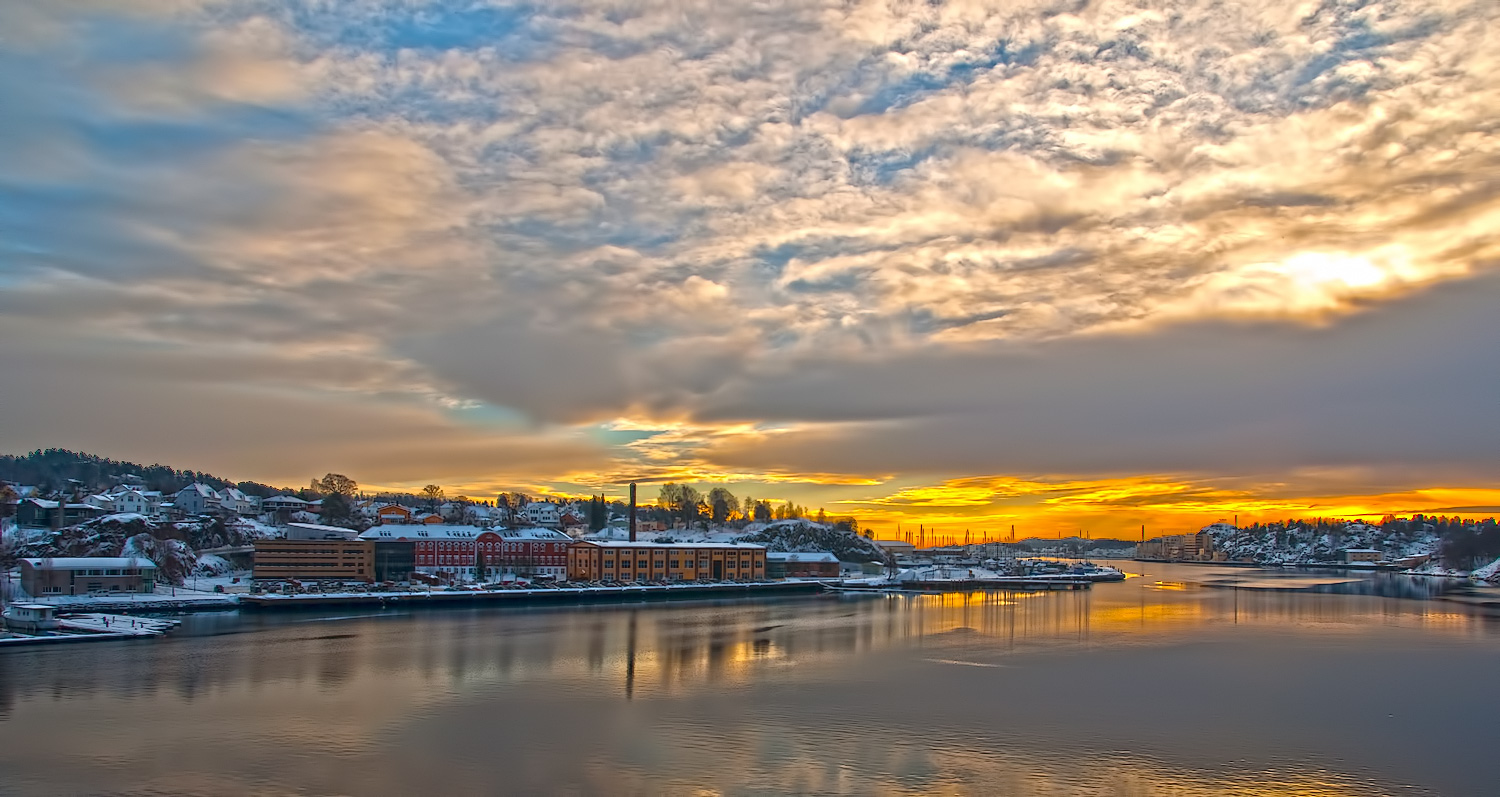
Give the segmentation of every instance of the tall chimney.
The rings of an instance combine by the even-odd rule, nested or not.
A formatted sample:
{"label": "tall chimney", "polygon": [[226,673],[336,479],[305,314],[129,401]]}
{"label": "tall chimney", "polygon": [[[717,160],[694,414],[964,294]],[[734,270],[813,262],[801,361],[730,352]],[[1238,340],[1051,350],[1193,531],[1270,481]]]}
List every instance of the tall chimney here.
{"label": "tall chimney", "polygon": [[637,538],[637,514],[636,491],[636,483],[632,482],[629,485],[629,538],[631,542],[635,542]]}

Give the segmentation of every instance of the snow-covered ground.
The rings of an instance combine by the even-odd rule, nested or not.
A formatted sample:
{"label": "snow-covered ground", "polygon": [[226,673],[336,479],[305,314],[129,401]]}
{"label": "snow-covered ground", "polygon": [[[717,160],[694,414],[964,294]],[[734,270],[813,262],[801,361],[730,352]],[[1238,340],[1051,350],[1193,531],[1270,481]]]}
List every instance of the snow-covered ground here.
{"label": "snow-covered ground", "polygon": [[1500,581],[1500,558],[1497,558],[1495,561],[1470,573],[1471,578],[1478,580],[1490,582],[1495,582]]}

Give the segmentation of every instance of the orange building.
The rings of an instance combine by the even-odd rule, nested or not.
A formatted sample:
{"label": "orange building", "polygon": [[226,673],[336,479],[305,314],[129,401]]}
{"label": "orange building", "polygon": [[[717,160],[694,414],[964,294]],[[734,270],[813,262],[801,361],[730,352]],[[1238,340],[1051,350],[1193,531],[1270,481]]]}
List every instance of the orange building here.
{"label": "orange building", "polygon": [[763,546],[744,543],[670,543],[615,541],[581,541],[568,546],[568,578],[572,581],[650,581],[763,580],[766,576],[766,550]]}
{"label": "orange building", "polygon": [[374,580],[374,542],[362,540],[328,539],[275,539],[255,541],[252,578],[256,580],[320,580],[327,579],[368,582]]}
{"label": "orange building", "polygon": [[402,523],[410,523],[412,519],[412,512],[405,507],[393,504],[389,504],[381,507],[376,511],[378,522],[383,524]]}

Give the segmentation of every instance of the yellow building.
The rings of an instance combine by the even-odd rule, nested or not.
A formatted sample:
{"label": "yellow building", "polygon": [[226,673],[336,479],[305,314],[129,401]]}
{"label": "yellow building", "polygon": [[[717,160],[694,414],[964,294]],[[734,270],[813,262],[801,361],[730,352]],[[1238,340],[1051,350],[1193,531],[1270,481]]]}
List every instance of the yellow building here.
{"label": "yellow building", "polygon": [[763,580],[766,576],[766,550],[763,546],[745,543],[670,543],[615,541],[581,541],[568,546],[568,578],[573,581],[642,581]]}
{"label": "yellow building", "polygon": [[326,539],[275,539],[255,541],[253,579],[258,580],[319,580],[374,581],[374,542],[366,540]]}

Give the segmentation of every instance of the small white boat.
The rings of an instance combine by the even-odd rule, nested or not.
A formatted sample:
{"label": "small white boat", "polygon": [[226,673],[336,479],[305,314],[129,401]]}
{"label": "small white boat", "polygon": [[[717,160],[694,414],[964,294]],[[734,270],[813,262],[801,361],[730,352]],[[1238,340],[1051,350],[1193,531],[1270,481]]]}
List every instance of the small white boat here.
{"label": "small white boat", "polygon": [[56,615],[56,607],[42,604],[10,604],[2,614],[6,630],[31,634],[55,631],[60,628],[60,622]]}

